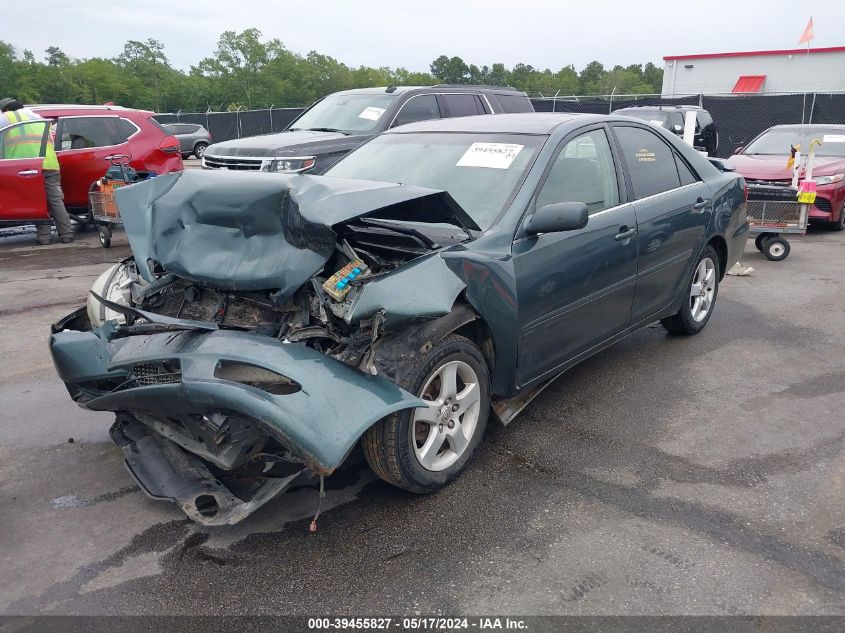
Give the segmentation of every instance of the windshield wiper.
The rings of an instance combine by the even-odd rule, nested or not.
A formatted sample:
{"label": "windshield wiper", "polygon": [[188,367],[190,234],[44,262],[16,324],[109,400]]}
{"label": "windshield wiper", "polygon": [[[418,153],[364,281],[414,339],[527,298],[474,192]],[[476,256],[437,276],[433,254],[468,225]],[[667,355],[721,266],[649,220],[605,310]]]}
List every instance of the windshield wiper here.
{"label": "windshield wiper", "polygon": [[414,228],[395,224],[391,222],[386,222],[371,218],[359,218],[359,222],[368,225],[386,229],[393,232],[417,238],[422,244],[431,249],[435,249],[439,248],[439,244],[435,242],[428,236]]}
{"label": "windshield wiper", "polygon": [[308,131],[315,131],[330,132],[339,133],[345,135],[349,135],[349,132],[340,129],[325,127],[313,127],[309,128],[292,128],[293,130],[297,130],[304,129]]}

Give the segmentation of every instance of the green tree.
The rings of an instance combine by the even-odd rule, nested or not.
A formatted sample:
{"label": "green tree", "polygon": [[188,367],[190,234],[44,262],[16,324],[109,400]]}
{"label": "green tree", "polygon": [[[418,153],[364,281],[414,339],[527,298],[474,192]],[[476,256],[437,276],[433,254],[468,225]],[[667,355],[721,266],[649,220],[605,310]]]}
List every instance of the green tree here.
{"label": "green tree", "polygon": [[470,68],[461,58],[456,56],[451,58],[441,55],[431,63],[430,68],[433,75],[441,80],[445,83],[454,84],[470,83]]}

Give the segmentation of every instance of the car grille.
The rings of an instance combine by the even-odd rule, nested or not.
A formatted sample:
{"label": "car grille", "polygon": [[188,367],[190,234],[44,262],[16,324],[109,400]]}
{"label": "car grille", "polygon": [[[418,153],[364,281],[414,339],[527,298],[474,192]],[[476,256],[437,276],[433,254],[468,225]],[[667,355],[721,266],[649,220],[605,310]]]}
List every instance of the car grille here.
{"label": "car grille", "polygon": [[246,170],[251,171],[259,171],[262,165],[263,159],[259,158],[230,157],[223,157],[213,156],[206,153],[203,157],[204,167],[211,169]]}
{"label": "car grille", "polygon": [[749,186],[758,185],[772,186],[787,187],[791,184],[791,179],[752,179],[746,178],[746,182]]}
{"label": "car grille", "polygon": [[829,199],[817,196],[814,205],[819,211],[830,213],[832,210],[832,205]]}
{"label": "car grille", "polygon": [[156,313],[177,318],[218,323],[225,326],[249,329],[273,329],[281,320],[281,315],[270,307],[243,298],[233,294],[218,291],[214,289],[193,286],[192,300],[187,300],[190,293],[186,292],[189,286],[186,282],[179,280],[163,290],[161,294],[164,300],[164,305],[156,309]]}
{"label": "car grille", "polygon": [[174,367],[170,368],[166,367],[164,361],[153,361],[155,362],[138,363],[132,366],[132,374],[138,386],[142,387],[165,384],[177,384],[181,382],[181,372],[177,362]]}

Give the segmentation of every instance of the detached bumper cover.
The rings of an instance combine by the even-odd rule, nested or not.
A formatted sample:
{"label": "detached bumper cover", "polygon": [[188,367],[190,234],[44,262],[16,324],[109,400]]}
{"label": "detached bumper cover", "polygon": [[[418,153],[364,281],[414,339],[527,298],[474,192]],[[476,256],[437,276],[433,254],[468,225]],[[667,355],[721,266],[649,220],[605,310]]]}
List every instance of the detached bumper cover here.
{"label": "detached bumper cover", "polygon": [[[105,341],[94,333],[65,330],[51,335],[50,348],[58,374],[81,405],[92,410],[122,412],[142,411],[161,416],[230,412],[255,421],[272,437],[286,446],[316,472],[325,475],[336,469],[364,431],[378,420],[399,410],[425,406],[422,401],[384,378],[368,375],[300,344],[286,344],[261,334],[227,330],[206,332],[188,331],[138,335]],[[302,387],[295,393],[276,395],[255,387],[214,377],[219,361],[234,361],[269,370],[287,377]],[[137,364],[162,362],[177,363],[182,371],[178,381],[140,386],[126,379]]]}

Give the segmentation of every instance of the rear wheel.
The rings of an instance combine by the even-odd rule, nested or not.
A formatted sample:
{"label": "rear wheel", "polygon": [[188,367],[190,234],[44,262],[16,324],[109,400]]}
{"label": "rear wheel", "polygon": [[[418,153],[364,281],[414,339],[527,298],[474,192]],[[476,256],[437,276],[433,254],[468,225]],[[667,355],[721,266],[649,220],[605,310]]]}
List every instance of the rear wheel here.
{"label": "rear wheel", "polygon": [[428,407],[401,411],[379,421],[363,435],[362,444],[367,461],[380,478],[403,489],[418,493],[431,492],[445,485],[458,476],[473,455],[485,432],[490,406],[489,370],[480,350],[469,339],[451,334],[435,345],[403,376],[396,378],[399,385],[429,403]]}
{"label": "rear wheel", "polygon": [[764,249],[763,252],[767,259],[774,261],[780,261],[786,258],[790,252],[790,244],[784,237],[776,236],[766,240],[763,245]]}
{"label": "rear wheel", "polygon": [[768,234],[763,233],[756,236],[755,241],[755,248],[762,253],[764,250],[764,244],[765,240],[772,236]]}
{"label": "rear wheel", "polygon": [[111,241],[112,235],[110,227],[107,225],[100,225],[98,232],[99,240],[103,248],[109,248],[111,245]]}
{"label": "rear wheel", "polygon": [[702,330],[708,322],[713,310],[718,292],[718,285],[720,274],[718,257],[714,248],[708,244],[694,269],[680,309],[676,314],[661,320],[661,324],[670,332],[678,334],[690,335],[695,334]]}
{"label": "rear wheel", "polygon": [[194,150],[194,154],[197,159],[201,159],[205,151],[209,144],[202,142],[196,144]]}

